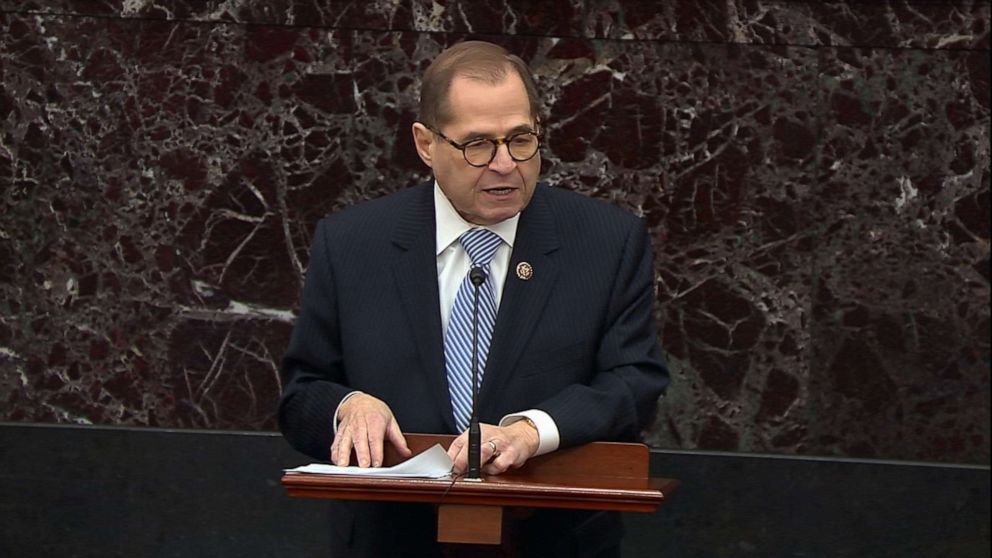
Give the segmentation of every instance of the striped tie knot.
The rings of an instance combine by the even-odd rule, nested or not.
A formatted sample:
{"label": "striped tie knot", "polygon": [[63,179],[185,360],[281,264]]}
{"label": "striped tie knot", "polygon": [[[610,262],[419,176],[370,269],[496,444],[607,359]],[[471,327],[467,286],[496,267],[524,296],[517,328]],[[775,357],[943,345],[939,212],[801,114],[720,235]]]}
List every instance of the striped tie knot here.
{"label": "striped tie knot", "polygon": [[495,253],[502,243],[502,239],[495,233],[487,229],[481,228],[472,229],[462,234],[459,239],[465,250],[472,262],[473,266],[485,267],[489,265],[494,257]]}

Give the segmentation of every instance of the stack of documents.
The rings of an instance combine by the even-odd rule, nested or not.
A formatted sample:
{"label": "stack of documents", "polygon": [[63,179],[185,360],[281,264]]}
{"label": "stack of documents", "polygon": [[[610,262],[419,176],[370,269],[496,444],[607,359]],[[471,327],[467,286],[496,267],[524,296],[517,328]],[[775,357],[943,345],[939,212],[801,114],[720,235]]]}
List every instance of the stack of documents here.
{"label": "stack of documents", "polygon": [[452,469],[452,461],[440,444],[435,444],[433,447],[395,466],[374,468],[370,467],[365,468],[354,466],[342,467],[333,465],[316,463],[285,470],[286,473],[297,473],[335,475],[422,478],[436,479],[449,477]]}

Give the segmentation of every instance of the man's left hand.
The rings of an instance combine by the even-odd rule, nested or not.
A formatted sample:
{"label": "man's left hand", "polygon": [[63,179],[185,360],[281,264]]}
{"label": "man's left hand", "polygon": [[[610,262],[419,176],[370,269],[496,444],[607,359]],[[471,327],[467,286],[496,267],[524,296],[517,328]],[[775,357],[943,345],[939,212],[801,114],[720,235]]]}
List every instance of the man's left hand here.
{"label": "man's left hand", "polygon": [[[497,475],[513,468],[518,468],[537,452],[539,445],[539,438],[536,429],[525,420],[521,420],[504,427],[481,423],[481,452],[480,463],[483,464],[482,472],[488,475]],[[459,474],[466,472],[468,465],[468,431],[456,438],[449,447],[448,454],[453,462],[453,472]]]}

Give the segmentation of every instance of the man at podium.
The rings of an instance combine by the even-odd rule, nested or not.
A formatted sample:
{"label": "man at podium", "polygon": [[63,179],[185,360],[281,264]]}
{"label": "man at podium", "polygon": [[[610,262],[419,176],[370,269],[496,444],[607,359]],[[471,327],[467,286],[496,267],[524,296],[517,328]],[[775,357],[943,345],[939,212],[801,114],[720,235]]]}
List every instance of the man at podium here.
{"label": "man at podium", "polygon": [[[342,210],[321,220],[315,232],[300,311],[282,369],[284,390],[279,409],[281,431],[294,448],[315,458],[365,467],[381,465],[385,443],[409,455],[403,432],[459,434],[449,451],[459,473],[467,463],[466,429],[473,403],[482,422],[482,473],[493,476],[522,465],[533,456],[592,441],[636,441],[653,417],[656,403],[669,380],[653,324],[653,270],[650,240],[641,220],[609,204],[538,182],[546,126],[534,81],[525,63],[498,45],[470,40],[444,50],[423,76],[418,121],[412,125],[412,139],[423,162],[432,169],[433,181]],[[333,556],[440,556],[434,516],[429,505],[335,502],[331,514]],[[617,556],[622,529],[618,514],[543,509],[522,527],[522,552],[535,556]],[[472,400],[472,361],[478,374],[478,398]]]}

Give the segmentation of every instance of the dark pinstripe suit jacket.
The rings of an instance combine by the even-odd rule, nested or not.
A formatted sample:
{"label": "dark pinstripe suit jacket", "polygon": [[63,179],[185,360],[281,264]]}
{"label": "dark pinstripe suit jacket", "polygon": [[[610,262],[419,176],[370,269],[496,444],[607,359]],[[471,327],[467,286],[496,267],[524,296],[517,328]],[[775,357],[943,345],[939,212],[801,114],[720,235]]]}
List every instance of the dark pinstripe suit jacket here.
{"label": "dark pinstripe suit jacket", "polygon": [[[559,427],[562,447],[598,440],[635,441],[653,416],[656,401],[669,380],[652,322],[653,272],[650,244],[643,222],[622,210],[578,194],[538,184],[531,202],[521,215],[478,401],[481,421],[495,424],[505,414],[535,407],[548,413]],[[436,264],[433,184],[425,184],[337,212],[321,221],[315,235],[300,312],[282,368],[284,389],[278,417],[285,437],[298,451],[326,460],[332,440],[331,417],[344,394],[356,389],[377,396],[391,407],[402,429],[409,432],[456,433],[445,376]],[[534,276],[524,281],[514,272],[519,262],[530,262]]]}

